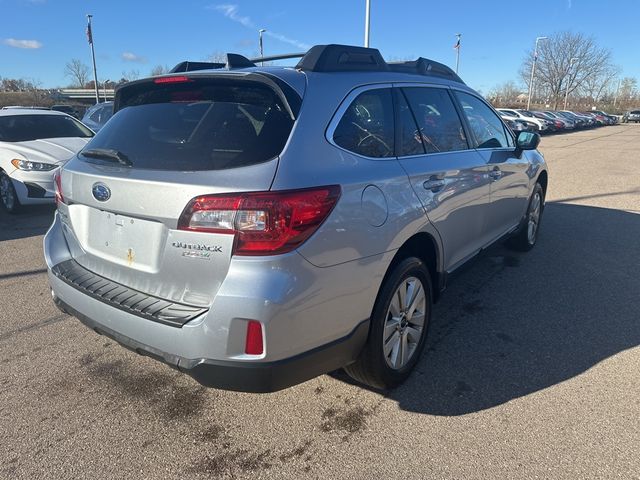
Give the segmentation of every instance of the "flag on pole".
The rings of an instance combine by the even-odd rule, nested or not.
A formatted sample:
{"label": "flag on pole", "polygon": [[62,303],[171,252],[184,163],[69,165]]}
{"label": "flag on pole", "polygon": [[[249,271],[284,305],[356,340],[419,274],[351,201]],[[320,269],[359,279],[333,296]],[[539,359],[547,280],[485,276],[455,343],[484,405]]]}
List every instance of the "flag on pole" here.
{"label": "flag on pole", "polygon": [[461,45],[461,40],[459,36],[457,39],[457,41],[453,48],[455,49],[459,49]]}
{"label": "flag on pole", "polygon": [[87,38],[89,44],[92,45],[93,43],[92,33],[90,20],[89,19],[87,26],[86,32]]}

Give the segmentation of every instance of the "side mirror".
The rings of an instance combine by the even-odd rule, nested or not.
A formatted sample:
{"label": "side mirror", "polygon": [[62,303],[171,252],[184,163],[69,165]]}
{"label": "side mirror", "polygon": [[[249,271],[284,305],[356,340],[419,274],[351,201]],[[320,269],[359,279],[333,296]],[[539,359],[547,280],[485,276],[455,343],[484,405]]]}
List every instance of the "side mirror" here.
{"label": "side mirror", "polygon": [[517,150],[533,150],[537,148],[540,142],[540,138],[539,134],[530,132],[520,131],[517,136],[516,140]]}

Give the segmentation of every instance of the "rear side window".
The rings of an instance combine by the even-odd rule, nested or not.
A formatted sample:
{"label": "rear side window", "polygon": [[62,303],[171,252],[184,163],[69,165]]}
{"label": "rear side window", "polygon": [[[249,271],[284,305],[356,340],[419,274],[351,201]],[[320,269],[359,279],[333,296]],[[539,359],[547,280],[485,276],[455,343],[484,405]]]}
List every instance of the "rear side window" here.
{"label": "rear side window", "polygon": [[477,148],[506,148],[513,145],[512,139],[506,132],[503,123],[491,109],[479,99],[471,95],[461,92],[456,92],[456,95],[459,100],[477,143]]}
{"label": "rear side window", "polygon": [[73,137],[89,138],[94,134],[91,131],[72,117],[64,115],[41,114],[39,115],[22,115],[0,116],[0,141],[11,142],[18,142],[29,141],[39,139]]}
{"label": "rear side window", "polygon": [[[148,83],[133,85],[122,93],[119,110],[88,145],[85,149],[105,149],[114,150],[127,157],[133,168],[144,169],[190,171],[215,170],[241,167],[268,161],[281,153],[292,129],[293,121],[277,94],[270,88],[258,82],[211,79],[193,79],[185,82],[162,84]],[[97,160],[83,157],[87,161],[95,162]]]}
{"label": "rear side window", "polygon": [[419,129],[417,133],[421,138],[427,153],[456,151],[468,149],[468,145],[462,124],[450,96],[445,89],[431,88],[404,88],[403,90],[407,97],[410,106],[416,118]]}
{"label": "rear side window", "polygon": [[347,150],[364,156],[377,158],[390,157],[394,156],[394,113],[391,89],[381,89],[369,90],[362,93],[352,102],[345,112],[333,134],[333,141],[338,145]]}

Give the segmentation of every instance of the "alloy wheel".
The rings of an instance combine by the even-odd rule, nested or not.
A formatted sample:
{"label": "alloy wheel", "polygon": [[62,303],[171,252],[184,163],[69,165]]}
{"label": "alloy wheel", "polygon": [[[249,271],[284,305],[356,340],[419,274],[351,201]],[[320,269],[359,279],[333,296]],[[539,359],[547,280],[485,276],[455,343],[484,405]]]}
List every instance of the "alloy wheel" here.
{"label": "alloy wheel", "polygon": [[14,208],[15,202],[15,196],[12,184],[10,178],[3,174],[0,178],[0,198],[5,208],[10,211]]}
{"label": "alloy wheel", "polygon": [[394,370],[398,370],[405,366],[413,358],[425,329],[426,307],[426,296],[423,284],[417,277],[410,276],[403,280],[392,297],[387,313],[383,333],[383,352],[387,365]]}
{"label": "alloy wheel", "polygon": [[530,205],[528,222],[527,231],[527,239],[530,245],[532,245],[535,243],[540,219],[541,207],[541,196],[539,192],[536,192],[533,197]]}

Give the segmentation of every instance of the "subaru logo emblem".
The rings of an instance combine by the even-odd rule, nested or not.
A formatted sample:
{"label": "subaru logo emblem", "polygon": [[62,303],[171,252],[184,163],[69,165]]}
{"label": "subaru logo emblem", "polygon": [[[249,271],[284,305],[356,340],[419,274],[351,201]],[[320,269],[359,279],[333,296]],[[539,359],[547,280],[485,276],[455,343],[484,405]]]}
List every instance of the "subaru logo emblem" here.
{"label": "subaru logo emblem", "polygon": [[92,190],[93,197],[97,200],[101,202],[105,202],[109,199],[111,195],[111,191],[104,183],[98,182],[93,185]]}

